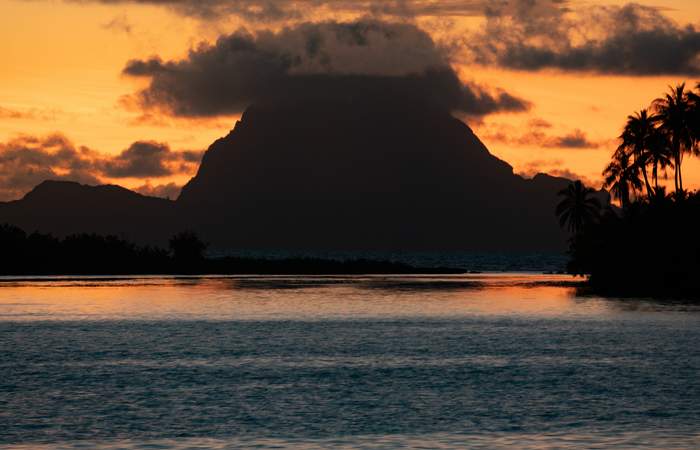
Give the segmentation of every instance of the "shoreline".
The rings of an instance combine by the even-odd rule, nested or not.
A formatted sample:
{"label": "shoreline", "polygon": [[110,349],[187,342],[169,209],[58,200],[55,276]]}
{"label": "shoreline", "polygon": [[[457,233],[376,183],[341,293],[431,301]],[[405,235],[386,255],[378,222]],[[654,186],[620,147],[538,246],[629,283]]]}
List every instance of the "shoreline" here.
{"label": "shoreline", "polygon": [[462,271],[464,272],[388,273],[247,273],[234,274],[208,273],[196,274],[178,273],[162,274],[156,273],[140,274],[22,274],[0,275],[0,284],[6,282],[29,281],[95,281],[148,280],[165,279],[169,280],[228,279],[272,279],[299,278],[322,279],[352,279],[373,278],[379,279],[386,278],[431,279],[438,277],[451,279],[482,278],[496,279],[511,277],[548,277],[573,279],[578,283],[585,283],[585,280],[573,275],[564,273],[553,273],[537,271]]}

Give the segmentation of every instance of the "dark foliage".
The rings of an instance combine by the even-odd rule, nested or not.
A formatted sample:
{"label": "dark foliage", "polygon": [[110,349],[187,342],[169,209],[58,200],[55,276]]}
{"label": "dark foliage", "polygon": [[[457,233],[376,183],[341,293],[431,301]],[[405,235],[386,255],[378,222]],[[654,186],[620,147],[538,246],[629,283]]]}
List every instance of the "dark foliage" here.
{"label": "dark foliage", "polygon": [[[581,220],[586,190],[583,186],[578,186],[579,197],[572,195],[576,190],[574,185],[559,195],[569,194],[556,210],[562,225],[569,224],[571,259],[568,268],[569,273],[591,275],[586,288],[596,293],[640,296],[700,296],[700,236],[697,231],[697,225],[700,221],[700,193],[689,194],[683,188],[681,165],[684,155],[700,155],[700,94],[686,89],[685,83],[681,83],[663,97],[655,100],[650,110],[644,109],[628,117],[620,138],[620,143],[604,173],[606,186],[620,203],[620,211],[609,208],[596,211],[592,207],[587,221]],[[659,170],[674,169],[674,193],[667,196],[664,187],[659,185]]]}
{"label": "dark foliage", "polygon": [[618,295],[667,296],[700,294],[700,236],[697,232],[697,225],[700,221],[700,194],[691,194],[688,198],[677,200],[659,195],[650,202],[640,201],[632,203],[618,214],[610,210],[603,213],[599,221],[588,226],[571,239],[571,260],[568,267],[569,272],[577,274],[590,274],[589,287],[594,292]]}
{"label": "dark foliage", "polygon": [[189,272],[202,266],[205,259],[204,253],[208,245],[201,241],[195,233],[191,231],[185,231],[177,234],[169,240],[169,247],[171,251],[173,262],[178,271],[183,272]]}
{"label": "dark foliage", "polygon": [[94,234],[83,234],[71,235],[61,240],[50,235],[37,233],[27,234],[19,228],[11,225],[0,225],[0,246],[2,253],[0,260],[0,274],[6,275],[53,274],[139,274],[152,272],[157,268],[156,273],[164,273],[172,270],[172,260],[167,251],[159,248],[146,246],[140,247],[114,236],[102,236]]}
{"label": "dark foliage", "polygon": [[217,258],[207,258],[204,253],[207,246],[192,232],[187,231],[175,235],[170,241],[170,252],[158,247],[140,246],[114,236],[102,236],[94,234],[81,234],[59,239],[47,234],[34,233],[29,235],[19,228],[11,225],[0,225],[0,275],[94,275],[175,274],[397,274],[420,273],[460,273],[464,270],[445,268],[421,268],[399,263],[364,259],[343,261],[306,258],[296,258],[275,260],[233,257]]}

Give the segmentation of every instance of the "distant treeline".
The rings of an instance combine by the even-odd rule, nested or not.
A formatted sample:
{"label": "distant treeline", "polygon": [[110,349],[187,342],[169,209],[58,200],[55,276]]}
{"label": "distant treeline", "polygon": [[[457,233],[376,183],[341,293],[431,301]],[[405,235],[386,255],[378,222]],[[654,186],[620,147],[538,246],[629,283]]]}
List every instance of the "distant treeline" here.
{"label": "distant treeline", "polygon": [[[696,92],[688,91],[682,83],[664,96],[653,101],[650,109],[644,109],[629,117],[619,138],[620,142],[603,174],[605,178],[604,184],[621,207],[604,207],[598,202],[595,191],[578,181],[559,193],[563,198],[556,211],[562,225],[571,231],[569,272],[579,274],[589,274],[589,288],[598,293],[641,296],[700,296],[700,194],[687,192],[683,187],[682,164],[684,157],[700,155],[700,84]],[[669,193],[659,181],[670,169],[674,177],[673,192]]]}
{"label": "distant treeline", "polygon": [[256,258],[228,257],[210,258],[206,256],[207,245],[194,233],[187,231],[179,233],[171,238],[167,249],[151,246],[140,246],[115,236],[103,236],[95,234],[78,234],[59,239],[49,234],[33,233],[29,234],[15,225],[0,225],[0,275],[125,275],[148,274],[399,274],[432,273],[463,273],[462,269],[440,268],[422,268],[394,262],[360,259],[344,261],[312,258],[264,259]]}

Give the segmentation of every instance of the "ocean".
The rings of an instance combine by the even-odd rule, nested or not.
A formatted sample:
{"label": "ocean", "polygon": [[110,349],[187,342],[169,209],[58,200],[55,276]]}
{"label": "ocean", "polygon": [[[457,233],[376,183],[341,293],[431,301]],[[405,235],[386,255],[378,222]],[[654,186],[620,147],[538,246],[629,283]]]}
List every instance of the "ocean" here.
{"label": "ocean", "polygon": [[700,302],[590,297],[577,292],[579,280],[568,276],[513,272],[441,276],[49,277],[0,279],[0,447],[26,449],[370,448],[700,448]]}

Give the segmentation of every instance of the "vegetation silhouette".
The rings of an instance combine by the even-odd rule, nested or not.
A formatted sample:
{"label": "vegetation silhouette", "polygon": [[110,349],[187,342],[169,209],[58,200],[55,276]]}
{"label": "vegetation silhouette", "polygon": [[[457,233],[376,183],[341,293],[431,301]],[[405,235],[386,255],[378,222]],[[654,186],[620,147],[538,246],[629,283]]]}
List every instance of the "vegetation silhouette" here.
{"label": "vegetation silhouette", "polygon": [[[628,117],[610,164],[603,171],[604,185],[619,202],[621,208],[596,206],[591,195],[593,191],[578,181],[559,193],[563,198],[555,210],[561,225],[570,231],[568,272],[580,275],[589,274],[587,288],[592,292],[618,295],[671,296],[700,295],[700,235],[695,228],[700,221],[700,192],[688,192],[683,188],[682,165],[684,155],[698,155],[700,146],[700,93],[686,90],[685,84],[679,84],[663,97],[653,101],[650,109],[644,109]],[[659,170],[665,175],[668,168],[674,171],[674,191],[668,195],[664,186],[659,184]]]}
{"label": "vegetation silhouette", "polygon": [[351,260],[338,260],[311,258],[270,259],[231,257],[207,257],[205,253],[207,246],[194,232],[186,231],[174,235],[170,240],[168,250],[153,246],[139,246],[115,236],[103,236],[95,234],[76,234],[60,239],[48,234],[34,233],[28,234],[16,226],[5,224],[0,226],[0,246],[2,253],[0,260],[0,275],[127,275],[152,274],[314,274],[430,274],[465,273],[462,269],[450,268],[416,267],[396,262],[361,259]]}
{"label": "vegetation silhouette", "polygon": [[204,253],[209,244],[202,242],[194,232],[187,230],[174,235],[169,241],[169,247],[171,251],[173,263],[179,271],[185,271],[196,270],[197,267],[202,265],[205,260]]}
{"label": "vegetation silhouette", "polygon": [[698,110],[697,94],[685,91],[685,82],[671,89],[664,97],[654,100],[653,105],[658,115],[658,129],[665,138],[665,144],[669,149],[674,162],[674,179],[676,194],[683,193],[682,168],[683,155],[687,153],[697,154],[698,122],[697,124]]}
{"label": "vegetation silhouette", "polygon": [[560,221],[560,225],[575,234],[579,233],[587,226],[597,219],[602,204],[593,196],[598,192],[591,188],[585,187],[582,182],[577,180],[561,191],[557,194],[565,198],[557,205],[556,211]]}

